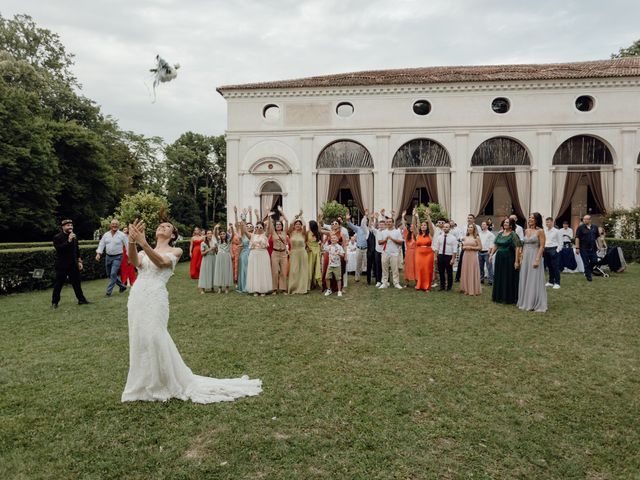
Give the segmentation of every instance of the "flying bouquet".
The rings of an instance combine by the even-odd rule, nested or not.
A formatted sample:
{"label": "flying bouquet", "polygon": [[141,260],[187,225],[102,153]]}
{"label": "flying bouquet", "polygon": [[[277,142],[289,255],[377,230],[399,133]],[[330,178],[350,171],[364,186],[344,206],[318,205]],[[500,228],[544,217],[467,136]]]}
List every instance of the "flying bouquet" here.
{"label": "flying bouquet", "polygon": [[164,83],[169,82],[173,80],[177,77],[177,70],[181,67],[178,63],[171,65],[161,57],[158,55],[156,55],[156,67],[150,70],[153,74],[153,104],[156,100],[156,88],[160,83]]}

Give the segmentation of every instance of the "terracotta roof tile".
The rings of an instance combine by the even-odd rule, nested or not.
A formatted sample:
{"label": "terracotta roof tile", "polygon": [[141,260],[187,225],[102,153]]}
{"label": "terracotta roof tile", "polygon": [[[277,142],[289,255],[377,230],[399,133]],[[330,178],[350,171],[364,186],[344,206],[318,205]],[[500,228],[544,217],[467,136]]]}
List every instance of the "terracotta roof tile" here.
{"label": "terracotta roof tile", "polygon": [[447,83],[513,81],[631,77],[640,76],[640,57],[626,57],[628,58],[582,62],[546,64],[527,64],[472,66],[447,66],[365,71],[311,77],[287,80],[222,86],[217,89],[220,93],[233,90],[289,89],[306,88],[387,85],[413,85]]}

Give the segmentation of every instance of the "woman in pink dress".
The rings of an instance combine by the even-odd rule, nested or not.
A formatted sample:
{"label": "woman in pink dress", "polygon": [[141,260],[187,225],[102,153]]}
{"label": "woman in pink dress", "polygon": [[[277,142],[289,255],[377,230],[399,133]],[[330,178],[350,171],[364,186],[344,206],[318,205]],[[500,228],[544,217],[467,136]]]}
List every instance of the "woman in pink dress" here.
{"label": "woman in pink dress", "polygon": [[474,296],[481,294],[480,270],[479,265],[478,252],[483,248],[474,223],[467,226],[467,231],[462,243],[462,248],[464,252],[462,260],[462,270],[460,280],[460,292],[465,294]]}

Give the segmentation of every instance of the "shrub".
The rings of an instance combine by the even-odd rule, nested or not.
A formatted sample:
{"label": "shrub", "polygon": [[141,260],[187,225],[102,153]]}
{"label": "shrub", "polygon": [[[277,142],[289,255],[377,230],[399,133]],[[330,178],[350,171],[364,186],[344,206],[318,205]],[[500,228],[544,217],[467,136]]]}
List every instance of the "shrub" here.
{"label": "shrub", "polygon": [[334,200],[326,203],[322,206],[321,210],[323,214],[323,219],[325,223],[330,223],[334,221],[339,215],[345,218],[348,212],[348,208]]}
{"label": "shrub", "polygon": [[[51,247],[54,243],[51,241],[45,241],[43,242],[18,242],[4,243],[0,243],[0,250],[11,249],[24,249],[46,247]],[[95,245],[97,249],[98,240],[80,240],[79,243],[81,245]]]}
{"label": "shrub", "polygon": [[607,214],[603,222],[603,226],[608,234],[621,239],[640,239],[640,207],[633,209],[615,209]]}
{"label": "shrub", "polygon": [[[431,202],[426,206],[423,204],[421,204],[416,207],[416,211],[418,214],[421,223],[426,220],[427,208],[430,210],[430,214],[432,222],[435,223],[440,220],[448,220],[448,214],[442,208],[440,204]],[[407,213],[412,214],[412,211]]]}
{"label": "shrub", "polygon": [[[55,279],[55,272],[54,267],[56,255],[53,246],[41,247],[9,249],[0,250],[0,295],[18,292],[46,289],[52,287]],[[95,244],[80,245],[80,253],[83,260],[82,280],[88,280],[106,278],[106,274],[103,261],[95,262],[95,248]],[[183,254],[180,261],[189,261],[188,249],[189,241],[181,241],[175,245],[183,249]],[[38,269],[44,269],[43,278],[33,278],[33,272]]]}
{"label": "shrub", "polygon": [[626,262],[640,262],[640,240],[633,239],[629,239],[607,238],[606,240],[609,247],[619,247],[622,249]]}
{"label": "shrub", "polygon": [[112,219],[117,218],[120,222],[120,229],[137,219],[141,219],[146,225],[146,236],[149,243],[154,242],[154,237],[155,229],[160,222],[160,212],[163,210],[168,213],[168,204],[165,198],[159,196],[151,192],[145,191],[131,195],[127,195],[122,199],[120,204],[113,215],[101,220],[101,232],[106,232]]}

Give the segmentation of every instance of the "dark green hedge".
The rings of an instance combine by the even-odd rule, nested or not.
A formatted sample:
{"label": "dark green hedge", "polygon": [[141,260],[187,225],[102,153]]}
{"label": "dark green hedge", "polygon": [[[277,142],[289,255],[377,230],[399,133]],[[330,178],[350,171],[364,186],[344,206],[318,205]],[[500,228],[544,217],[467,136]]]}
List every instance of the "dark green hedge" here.
{"label": "dark green hedge", "polygon": [[[52,247],[53,244],[52,241],[47,241],[45,242],[24,242],[20,243],[16,242],[12,243],[0,243],[0,250],[13,249],[26,249],[48,247]],[[96,245],[100,242],[96,240],[80,240],[79,243],[81,245]]]}
{"label": "dark green hedge", "polygon": [[623,239],[607,238],[606,240],[609,247],[613,247],[614,246],[619,247],[622,249],[626,262],[640,262],[640,240],[628,239]]}
{"label": "dark green hedge", "polygon": [[[18,292],[45,289],[52,287],[55,277],[54,265],[55,261],[55,249],[51,246],[37,247],[0,250],[0,295]],[[82,275],[82,280],[91,280],[106,277],[104,262],[95,262],[96,243],[88,245],[81,245],[80,250],[84,268]],[[188,261],[188,248],[189,242],[179,242],[178,246],[183,249],[183,255],[180,261]],[[33,278],[32,273],[35,269],[44,269],[44,276],[40,279]]]}

